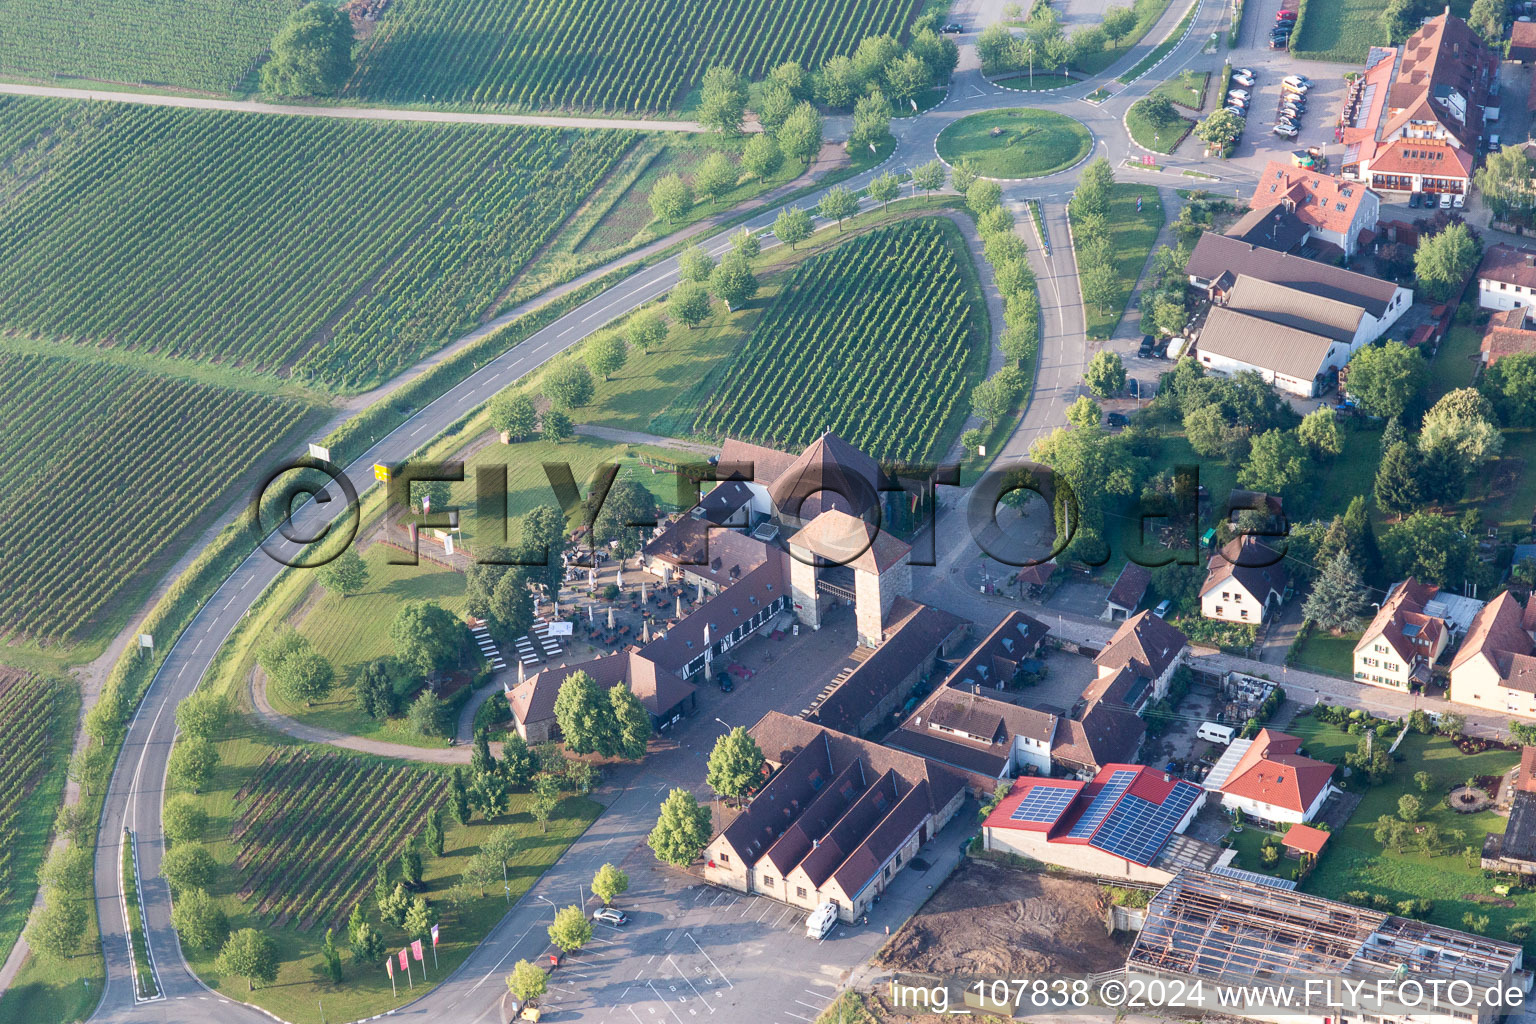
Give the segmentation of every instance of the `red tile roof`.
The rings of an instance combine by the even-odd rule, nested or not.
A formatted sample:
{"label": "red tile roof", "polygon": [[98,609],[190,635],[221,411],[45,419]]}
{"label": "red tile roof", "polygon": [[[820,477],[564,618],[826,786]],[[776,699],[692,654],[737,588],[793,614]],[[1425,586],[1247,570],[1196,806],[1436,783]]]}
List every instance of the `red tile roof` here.
{"label": "red tile roof", "polygon": [[1476,273],[1478,279],[1504,283],[1536,289],[1536,249],[1528,247],[1518,247],[1498,242],[1486,248]]}
{"label": "red tile roof", "polygon": [[1369,165],[1369,173],[1413,174],[1438,178],[1465,180],[1472,176],[1473,158],[1469,152],[1434,139],[1402,138],[1380,145]]}
{"label": "red tile roof", "polygon": [[1128,561],[1122,569],[1107,598],[1108,604],[1130,611],[1134,610],[1144,597],[1151,580],[1150,573],[1146,568]]}
{"label": "red tile roof", "polygon": [[[1425,614],[1424,607],[1438,592],[1439,587],[1421,583],[1410,577],[1394,589],[1353,649],[1358,652],[1379,637],[1385,640],[1401,658],[1410,662],[1417,655],[1428,656],[1433,653],[1446,626],[1442,618]],[[1417,633],[1410,639],[1411,627],[1417,627]]]}
{"label": "red tile roof", "polygon": [[1315,857],[1319,855],[1330,837],[1330,833],[1308,825],[1298,823],[1292,825],[1282,838],[1282,843],[1285,847],[1303,852]]}
{"label": "red tile roof", "polygon": [[1304,814],[1328,782],[1336,766],[1298,754],[1302,741],[1297,737],[1262,728],[1220,789],[1224,793]]}
{"label": "red tile roof", "polygon": [[[1390,91],[1389,106],[1396,111],[1382,133],[1388,139],[1411,120],[1435,120],[1469,149],[1476,146],[1481,130],[1481,108],[1490,74],[1496,74],[1500,57],[1483,42],[1465,21],[1446,11],[1428,20],[1404,42],[1396,76]],[[1446,95],[1452,90],[1460,94],[1465,104],[1465,121],[1458,120]]]}
{"label": "red tile roof", "polygon": [[1516,21],[1511,27],[1511,36],[1506,56],[1510,61],[1529,61],[1536,60],[1536,22],[1524,21]]}
{"label": "red tile roof", "polygon": [[839,509],[832,508],[821,512],[806,526],[788,538],[789,545],[803,549],[833,565],[848,565],[857,570],[877,575],[892,567],[912,549],[893,534]]}
{"label": "red tile roof", "polygon": [[1261,174],[1250,202],[1251,210],[1269,209],[1279,203],[1288,206],[1302,222],[1318,229],[1341,233],[1348,231],[1369,188],[1362,184],[1335,177],[1318,171],[1299,168],[1277,161],[1269,161]]}
{"label": "red tile roof", "polygon": [[1497,671],[1503,685],[1521,689],[1532,689],[1536,684],[1532,655],[1536,647],[1524,626],[1526,611],[1514,595],[1507,591],[1494,598],[1478,611],[1451,666],[1452,673],[1475,658],[1482,658]]}

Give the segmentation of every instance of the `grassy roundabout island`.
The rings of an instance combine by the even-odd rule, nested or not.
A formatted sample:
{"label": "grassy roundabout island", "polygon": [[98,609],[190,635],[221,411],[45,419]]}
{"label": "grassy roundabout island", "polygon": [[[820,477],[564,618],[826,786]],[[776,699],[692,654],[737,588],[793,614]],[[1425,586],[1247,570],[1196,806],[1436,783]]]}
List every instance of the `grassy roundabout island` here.
{"label": "grassy roundabout island", "polygon": [[944,129],[937,139],[937,154],[951,166],[965,161],[976,173],[988,177],[1008,179],[1038,177],[1055,173],[1072,166],[1088,155],[1092,145],[1092,136],[1084,125],[1069,117],[1049,111],[1022,108],[984,112],[960,119]]}

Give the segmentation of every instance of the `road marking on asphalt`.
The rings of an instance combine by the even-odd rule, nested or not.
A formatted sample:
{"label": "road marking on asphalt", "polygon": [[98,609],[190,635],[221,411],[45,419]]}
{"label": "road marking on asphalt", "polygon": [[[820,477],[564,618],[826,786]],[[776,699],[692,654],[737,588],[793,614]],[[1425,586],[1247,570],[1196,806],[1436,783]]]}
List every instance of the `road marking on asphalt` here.
{"label": "road marking on asphalt", "polygon": [[793,908],[786,908],[775,921],[773,925],[775,928],[780,924],[785,916],[794,912]]}
{"label": "road marking on asphalt", "polygon": [[755,919],[754,918],[755,923],[760,923],[774,908],[773,904],[765,900],[764,899],[765,907],[761,914]]}
{"label": "road marking on asphalt", "polygon": [[796,1018],[796,1019],[810,1023],[813,1019],[802,1016],[791,1011],[785,1010],[784,1012],[789,1016]]}
{"label": "road marking on asphalt", "polygon": [[667,956],[668,962],[672,964],[673,969],[677,972],[678,976],[684,980],[704,1004],[711,1014],[715,1012],[715,1008],[708,1003],[690,979],[685,975],[672,958],[673,957]]}
{"label": "road marking on asphalt", "polygon": [[678,1022],[678,1024],[683,1024],[681,1019],[671,1005],[659,992],[651,981],[647,980],[646,984],[653,992],[658,1000],[668,1007],[666,1008]]}
{"label": "road marking on asphalt", "polygon": [[795,998],[794,1002],[807,1007],[818,1012],[823,1008],[821,1007]]}
{"label": "road marking on asphalt", "polygon": [[690,933],[686,933],[688,938],[692,941],[698,950],[706,959],[714,969],[726,983],[728,987],[734,988],[734,986],[715,962]]}

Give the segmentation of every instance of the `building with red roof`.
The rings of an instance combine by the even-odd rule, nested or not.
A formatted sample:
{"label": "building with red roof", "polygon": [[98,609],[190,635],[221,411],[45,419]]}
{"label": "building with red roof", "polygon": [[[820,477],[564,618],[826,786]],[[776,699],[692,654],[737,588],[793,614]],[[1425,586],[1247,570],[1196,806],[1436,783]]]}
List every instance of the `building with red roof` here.
{"label": "building with red roof", "polygon": [[1240,810],[1246,815],[1260,821],[1274,823],[1301,823],[1310,821],[1321,808],[1332,789],[1331,780],[1335,765],[1307,757],[1300,752],[1302,741],[1298,737],[1262,728],[1253,739],[1234,739],[1203,781],[1207,791],[1220,794],[1221,804],[1230,811]]}
{"label": "building with red roof", "polygon": [[1251,216],[1260,217],[1281,213],[1292,215],[1306,230],[1306,238],[1316,238],[1338,247],[1348,255],[1356,253],[1361,232],[1374,230],[1379,219],[1380,199],[1369,187],[1313,169],[1298,168],[1288,163],[1271,160],[1265,165],[1250,201]]}
{"label": "building with red roof", "polygon": [[1437,586],[1421,583],[1411,577],[1394,586],[1354,648],[1354,679],[1358,682],[1408,691],[1415,682],[1421,685],[1429,682],[1433,665],[1449,644],[1452,630],[1444,618],[1434,613],[1431,603],[1440,590]]}
{"label": "building with red roof", "polygon": [[1518,306],[1513,308],[1494,313],[1484,331],[1480,348],[1482,363],[1487,367],[1510,355],[1536,353],[1536,321],[1532,320],[1528,307]]}
{"label": "building with red roof", "polygon": [[1210,867],[1220,859],[1222,850],[1181,836],[1204,803],[1206,794],[1198,785],[1150,768],[1131,764],[1106,764],[1091,779],[1021,778],[989,814],[982,827],[986,850],[1010,853],[1104,877],[1165,884],[1183,867]]}
{"label": "building with red roof", "polygon": [[1475,617],[1460,648],[1451,663],[1449,697],[1453,701],[1496,713],[1536,717],[1536,644],[1531,637],[1536,625],[1536,601],[1523,606],[1514,595],[1506,591],[1487,603]]}
{"label": "building with red roof", "polygon": [[1476,273],[1479,303],[1483,309],[1508,310],[1536,304],[1536,248],[1497,243],[1486,247]]}

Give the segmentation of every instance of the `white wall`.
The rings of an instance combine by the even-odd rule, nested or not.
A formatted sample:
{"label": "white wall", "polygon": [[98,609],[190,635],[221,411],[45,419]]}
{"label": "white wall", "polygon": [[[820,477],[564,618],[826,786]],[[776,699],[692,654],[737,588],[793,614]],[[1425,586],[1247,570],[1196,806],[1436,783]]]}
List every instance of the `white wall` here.
{"label": "white wall", "polygon": [[1499,282],[1478,278],[1479,305],[1484,309],[1507,310],[1522,306],[1536,305],[1536,289],[1527,288],[1517,285],[1507,284],[1501,289]]}

